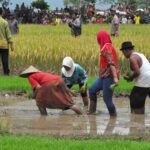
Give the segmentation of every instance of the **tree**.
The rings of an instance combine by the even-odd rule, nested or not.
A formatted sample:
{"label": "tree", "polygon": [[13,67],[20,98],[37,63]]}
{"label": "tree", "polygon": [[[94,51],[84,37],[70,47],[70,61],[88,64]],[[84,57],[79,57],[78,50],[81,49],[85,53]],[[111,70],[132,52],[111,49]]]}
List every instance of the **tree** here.
{"label": "tree", "polygon": [[64,5],[67,6],[70,4],[70,0],[63,0]]}
{"label": "tree", "polygon": [[35,8],[42,10],[48,10],[49,6],[46,1],[45,3],[45,1],[46,0],[36,0],[32,2],[31,5],[34,9]]}
{"label": "tree", "polygon": [[71,4],[78,8],[79,8],[79,6],[85,1],[83,0],[70,0]]}
{"label": "tree", "polygon": [[138,5],[138,0],[129,0],[128,5],[130,9],[135,10],[137,9]]}
{"label": "tree", "polygon": [[84,0],[93,4],[95,4],[96,0]]}
{"label": "tree", "polygon": [[1,6],[5,8],[8,7],[10,0],[0,0],[0,3],[3,5]]}
{"label": "tree", "polygon": [[88,2],[94,4],[95,4],[96,0],[63,0],[65,6],[69,5],[69,4],[74,6],[78,8],[79,8],[79,5],[80,7],[83,3]]}
{"label": "tree", "polygon": [[149,6],[150,6],[150,0],[139,0],[139,5],[137,5],[141,8],[145,8]]}
{"label": "tree", "polygon": [[[103,3],[104,2],[106,2],[112,4],[113,6],[117,5],[115,4],[124,3],[126,7],[127,7],[133,10],[136,10],[141,0],[104,0],[106,1],[102,0],[98,0]],[[145,1],[147,0],[142,0]]]}
{"label": "tree", "polygon": [[[125,5],[126,6],[127,6],[133,10],[136,10],[137,8],[142,6],[143,7],[150,6],[150,0],[96,0],[99,1],[101,3],[108,3],[114,5],[114,6],[119,3],[124,3]],[[97,1],[95,0],[64,0],[64,4],[65,6],[70,5],[74,5],[72,6],[78,7],[84,3],[86,2],[93,3],[93,4]]]}

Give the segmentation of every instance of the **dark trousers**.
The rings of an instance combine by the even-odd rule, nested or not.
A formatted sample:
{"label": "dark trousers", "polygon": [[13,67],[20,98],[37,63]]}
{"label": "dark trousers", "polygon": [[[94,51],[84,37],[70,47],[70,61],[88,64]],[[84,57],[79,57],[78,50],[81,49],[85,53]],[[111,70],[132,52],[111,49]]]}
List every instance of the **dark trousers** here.
{"label": "dark trousers", "polygon": [[149,96],[150,98],[150,88],[146,88],[134,86],[131,92],[130,97],[130,106],[132,110],[132,108],[135,109],[144,108],[145,106],[145,101],[147,96]]}
{"label": "dark trousers", "polygon": [[9,75],[9,71],[10,73],[9,68],[9,50],[7,49],[0,49],[0,54],[2,62],[3,70],[4,75]]}

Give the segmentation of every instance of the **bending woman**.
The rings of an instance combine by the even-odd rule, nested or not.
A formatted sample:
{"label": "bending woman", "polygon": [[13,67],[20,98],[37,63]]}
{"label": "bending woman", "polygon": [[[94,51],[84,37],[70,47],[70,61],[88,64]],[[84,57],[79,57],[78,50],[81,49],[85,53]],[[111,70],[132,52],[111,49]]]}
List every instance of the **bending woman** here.
{"label": "bending woman", "polygon": [[42,115],[47,115],[47,113],[46,108],[59,109],[65,110],[67,109],[71,109],[78,114],[82,114],[82,112],[80,108],[76,105],[73,102],[72,97],[72,93],[66,86],[63,80],[60,76],[54,75],[44,72],[39,71],[39,70],[32,66],[31,66],[28,68],[19,75],[22,77],[27,77],[35,93],[35,97],[36,103],[38,107],[41,114]]}

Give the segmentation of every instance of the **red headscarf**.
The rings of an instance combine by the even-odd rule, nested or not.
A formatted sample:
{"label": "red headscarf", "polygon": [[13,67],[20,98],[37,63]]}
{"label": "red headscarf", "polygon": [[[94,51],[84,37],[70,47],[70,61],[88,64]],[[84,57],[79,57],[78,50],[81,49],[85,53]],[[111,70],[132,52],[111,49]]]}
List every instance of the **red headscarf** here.
{"label": "red headscarf", "polygon": [[102,51],[102,48],[106,45],[104,44],[112,43],[110,36],[106,31],[102,30],[98,32],[97,37],[97,41],[99,44]]}

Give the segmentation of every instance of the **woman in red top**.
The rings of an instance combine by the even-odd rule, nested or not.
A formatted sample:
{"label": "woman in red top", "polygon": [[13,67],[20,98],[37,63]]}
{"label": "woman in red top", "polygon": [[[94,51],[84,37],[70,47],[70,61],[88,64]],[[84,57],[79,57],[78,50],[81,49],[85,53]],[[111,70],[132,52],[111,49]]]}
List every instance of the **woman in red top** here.
{"label": "woman in red top", "polygon": [[119,72],[118,68],[118,64],[117,55],[115,49],[113,48],[111,40],[109,34],[105,31],[99,31],[97,35],[97,41],[100,46],[100,76],[95,82],[89,89],[90,105],[89,114],[93,114],[96,112],[97,96],[97,92],[101,90],[103,90],[103,98],[106,105],[108,109],[110,116],[116,116],[116,109],[112,101],[113,91],[110,87],[113,83],[117,85],[118,83]]}
{"label": "woman in red top", "polygon": [[31,66],[19,75],[22,77],[27,77],[33,89],[36,94],[35,95],[36,103],[42,115],[47,115],[46,107],[47,108],[51,108],[55,109],[58,108],[64,110],[68,109],[72,109],[74,111],[78,114],[82,114],[81,109],[73,103],[72,96],[72,92],[66,87],[64,82],[62,78],[60,76],[54,75],[44,72],[39,71],[39,70],[32,66]]}

